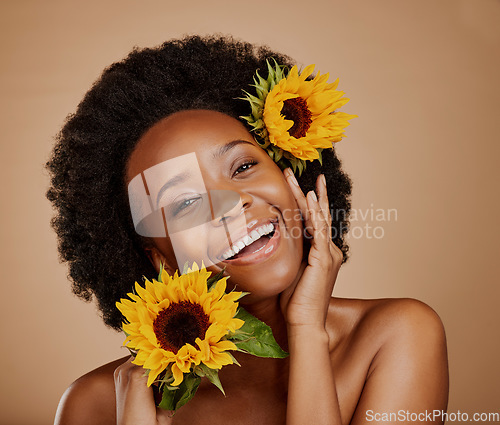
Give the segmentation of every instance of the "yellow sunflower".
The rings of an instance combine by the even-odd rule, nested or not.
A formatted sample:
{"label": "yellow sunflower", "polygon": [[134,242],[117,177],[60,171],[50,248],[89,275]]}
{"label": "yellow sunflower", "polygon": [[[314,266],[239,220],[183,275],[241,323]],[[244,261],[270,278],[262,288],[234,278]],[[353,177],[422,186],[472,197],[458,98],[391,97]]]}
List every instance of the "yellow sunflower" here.
{"label": "yellow sunflower", "polygon": [[170,369],[174,379],[170,385],[175,387],[182,383],[185,373],[190,372],[191,368],[202,363],[211,369],[219,369],[225,365],[234,363],[233,358],[227,351],[237,349],[236,344],[224,338],[228,333],[234,332],[244,324],[243,320],[234,317],[238,307],[237,301],[243,293],[235,291],[225,294],[227,278],[222,278],[208,290],[207,283],[211,273],[195,264],[186,274],[179,276],[177,270],[172,278],[162,269],[158,282],[146,280],[144,289],[136,281],[135,288],[136,294],[128,293],[129,299],[121,299],[116,305],[126,319],[123,325],[123,330],[127,335],[124,344],[138,353],[132,362],[149,370],[147,386],[151,385],[164,370]]}
{"label": "yellow sunflower", "polygon": [[299,168],[299,176],[305,167],[305,161],[321,160],[321,149],[331,148],[333,143],[341,140],[344,135],[343,131],[349,124],[348,120],[357,116],[341,112],[334,112],[350,100],[343,97],[344,92],[337,90],[338,79],[333,83],[328,83],[329,74],[318,74],[313,78],[308,80],[314,70],[315,65],[309,65],[299,74],[297,66],[293,66],[285,77],[284,67],[275,63],[274,68],[268,61],[268,77],[266,81],[257,73],[254,86],[257,90],[257,97],[246,93],[246,98],[251,104],[252,114],[244,118],[263,141],[262,147],[268,150],[269,155],[284,168],[291,165],[294,170]]}

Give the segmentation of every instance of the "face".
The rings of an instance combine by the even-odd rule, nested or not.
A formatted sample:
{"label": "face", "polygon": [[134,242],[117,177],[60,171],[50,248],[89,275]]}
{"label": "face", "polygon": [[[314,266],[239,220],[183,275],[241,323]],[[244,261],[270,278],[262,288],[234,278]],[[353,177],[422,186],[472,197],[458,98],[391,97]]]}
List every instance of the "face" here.
{"label": "face", "polygon": [[[143,135],[129,158],[126,175],[127,185],[136,178],[136,182],[148,175],[147,183],[150,195],[163,207],[159,222],[164,224],[164,235],[158,234],[152,238],[154,246],[148,253],[157,268],[159,259],[172,271],[184,265],[176,263],[179,258],[204,259],[210,271],[218,272],[225,267],[230,283],[238,289],[252,293],[244,299],[248,301],[277,295],[293,283],[298,273],[303,256],[302,224],[295,200],[280,169],[255,140],[241,122],[222,113],[205,110],[188,110],[176,113],[159,122]],[[231,246],[241,246],[245,246],[235,256]]]}

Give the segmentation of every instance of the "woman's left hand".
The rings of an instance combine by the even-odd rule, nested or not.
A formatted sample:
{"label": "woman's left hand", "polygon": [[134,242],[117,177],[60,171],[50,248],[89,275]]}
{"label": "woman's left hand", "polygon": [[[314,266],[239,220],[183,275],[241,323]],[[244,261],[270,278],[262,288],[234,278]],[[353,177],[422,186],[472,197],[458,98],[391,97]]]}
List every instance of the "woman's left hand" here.
{"label": "woman's left hand", "polygon": [[318,195],[311,191],[305,197],[292,172],[288,167],[284,172],[285,177],[289,185],[304,219],[304,229],[312,235],[310,251],[302,275],[295,284],[281,294],[281,309],[289,327],[310,327],[324,329],[330,300],[339,269],[343,259],[342,251],[332,242],[331,217],[324,174],[319,176],[316,182],[316,191]]}

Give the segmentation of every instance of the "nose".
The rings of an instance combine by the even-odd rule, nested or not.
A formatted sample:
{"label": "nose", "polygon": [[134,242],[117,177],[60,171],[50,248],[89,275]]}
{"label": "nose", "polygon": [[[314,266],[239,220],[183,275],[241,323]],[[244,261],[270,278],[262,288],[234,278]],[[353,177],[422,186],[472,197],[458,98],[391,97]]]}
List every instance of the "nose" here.
{"label": "nose", "polygon": [[210,193],[212,212],[213,221],[216,226],[224,225],[226,223],[239,216],[252,205],[253,200],[251,195],[243,191],[239,192],[232,190],[211,190]]}

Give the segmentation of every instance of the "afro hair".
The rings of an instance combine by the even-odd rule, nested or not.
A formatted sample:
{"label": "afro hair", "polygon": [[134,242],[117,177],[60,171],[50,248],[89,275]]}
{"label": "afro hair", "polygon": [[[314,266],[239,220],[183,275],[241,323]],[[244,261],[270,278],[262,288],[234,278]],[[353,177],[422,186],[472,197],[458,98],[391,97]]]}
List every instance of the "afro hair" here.
{"label": "afro hair", "polygon": [[[134,49],[125,59],[106,68],[81,101],[75,113],[68,116],[63,127],[56,138],[56,144],[46,165],[51,177],[51,185],[46,194],[57,212],[51,223],[58,236],[58,248],[61,261],[69,263],[69,277],[75,294],[87,301],[95,297],[105,323],[116,330],[121,329],[122,316],[114,304],[132,290],[134,282],[145,276],[155,276],[156,272],[144,250],[144,240],[134,230],[125,183],[125,171],[128,158],[142,135],[157,122],[176,111],[192,109],[207,109],[222,112],[236,118],[250,114],[248,102],[239,100],[243,89],[248,89],[257,70],[265,77],[267,72],[266,60],[273,57],[279,63],[292,66],[291,59],[268,49],[222,36],[205,37],[189,36],[182,39],[172,40],[154,48]],[[298,180],[304,192],[314,189],[316,178],[321,172],[326,176],[330,205],[343,214],[332,213],[332,240],[344,253],[343,263],[347,260],[348,247],[343,237],[348,228],[348,219],[350,208],[351,180],[341,169],[341,163],[333,149],[323,151],[323,166],[316,161],[308,164],[307,169]]]}

